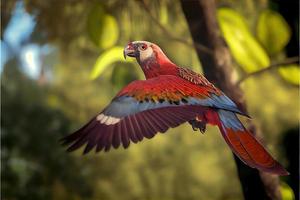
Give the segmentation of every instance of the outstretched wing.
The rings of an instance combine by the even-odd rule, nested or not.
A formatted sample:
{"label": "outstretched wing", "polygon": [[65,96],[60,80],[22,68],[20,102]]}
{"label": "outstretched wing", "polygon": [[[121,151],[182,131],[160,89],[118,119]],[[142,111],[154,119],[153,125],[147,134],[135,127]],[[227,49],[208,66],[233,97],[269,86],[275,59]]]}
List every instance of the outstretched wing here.
{"label": "outstretched wing", "polygon": [[101,114],[94,118],[86,125],[74,133],[64,138],[64,144],[70,144],[68,151],[72,151],[81,147],[82,145],[87,144],[84,150],[84,154],[87,153],[95,147],[97,152],[103,150],[108,151],[111,147],[118,148],[122,144],[124,148],[128,147],[131,141],[135,143],[142,141],[144,137],[150,139],[158,132],[164,133],[171,127],[173,128],[191,119],[195,118],[197,114],[203,112],[202,108],[198,106],[187,106],[177,107],[165,107],[157,109],[153,109],[147,110],[137,113],[120,118],[116,118],[112,121],[109,120],[113,117]]}
{"label": "outstretched wing", "polygon": [[[211,97],[214,101],[218,101],[219,104],[226,104],[225,106],[221,105],[223,109],[235,112],[242,115],[249,117],[249,115],[239,110],[234,102],[230,99],[221,91],[217,88],[211,83],[201,74],[195,72],[188,68],[182,67],[178,67],[177,70],[177,76],[178,76],[188,81],[192,84],[194,84],[205,90],[209,91],[211,94],[215,94],[218,96],[217,99],[215,95]],[[227,107],[229,106],[232,108],[224,108]]]}
{"label": "outstretched wing", "polygon": [[86,144],[84,153],[87,153],[95,147],[97,152],[103,150],[108,151],[112,147],[117,148],[122,144],[124,148],[128,147],[131,141],[135,143],[141,141],[144,137],[151,138],[158,132],[164,133],[171,127],[175,127],[200,115],[208,109],[215,108],[224,109],[236,112],[240,112],[236,107],[226,96],[221,93],[213,92],[207,88],[198,86],[187,81],[181,78],[169,75],[163,75],[155,78],[142,81],[135,81],[124,88],[119,93],[106,108],[83,127],[74,133],[64,138],[63,143],[69,145],[68,151],[72,151],[77,149]]}
{"label": "outstretched wing", "polygon": [[184,79],[185,79],[191,82],[192,83],[199,85],[203,87],[211,88],[209,89],[216,92],[219,92],[219,90],[211,83],[201,74],[195,72],[188,68],[182,67],[178,67],[178,75]]}

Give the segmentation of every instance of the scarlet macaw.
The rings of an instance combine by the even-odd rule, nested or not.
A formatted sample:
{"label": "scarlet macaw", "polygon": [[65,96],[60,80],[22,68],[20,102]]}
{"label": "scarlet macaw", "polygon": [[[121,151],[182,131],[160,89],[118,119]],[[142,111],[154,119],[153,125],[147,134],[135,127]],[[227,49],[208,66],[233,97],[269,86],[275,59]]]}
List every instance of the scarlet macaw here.
{"label": "scarlet macaw", "polygon": [[211,83],[202,75],[195,72],[187,68],[179,67],[168,59],[158,45],[145,41],[136,41],[128,43],[124,50],[124,56],[135,57],[145,75],[146,80],[137,80],[132,82],[121,90],[106,108],[80,129],[67,137],[63,138],[63,144],[69,145],[68,151],[76,150],[85,144],[84,155],[96,147],[96,152],[103,150],[108,152],[111,147],[117,148],[122,144],[124,148],[128,147],[131,141],[135,143],[142,141],[144,137],[151,138],[158,132],[165,133],[170,127],[174,128],[185,122],[189,122],[195,131],[198,127],[201,132],[205,132],[206,123],[218,126],[225,140],[232,150],[244,163],[253,168],[280,175],[288,175],[288,172],[276,161],[244,126],[237,117],[237,114],[247,116],[236,105],[233,101]]}

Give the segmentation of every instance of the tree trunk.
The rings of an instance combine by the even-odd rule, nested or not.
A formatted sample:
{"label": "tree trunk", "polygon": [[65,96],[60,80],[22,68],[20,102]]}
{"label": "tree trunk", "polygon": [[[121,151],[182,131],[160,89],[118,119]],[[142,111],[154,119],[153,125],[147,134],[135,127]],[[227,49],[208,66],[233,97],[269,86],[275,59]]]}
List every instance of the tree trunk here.
{"label": "tree trunk", "polygon": [[[197,48],[197,53],[202,65],[204,73],[208,80],[210,81],[218,87],[232,99],[233,99],[241,110],[247,113],[246,104],[243,98],[243,93],[239,87],[235,83],[232,78],[231,56],[227,47],[223,39],[222,39],[216,17],[216,5],[214,0],[181,0],[181,5],[189,27],[194,43],[199,43],[212,50],[212,54],[206,53]],[[235,156],[234,157],[245,200],[262,199],[281,199],[278,176],[273,175],[256,170],[249,167],[244,164]],[[254,125],[250,123],[251,132],[256,135],[257,131]]]}

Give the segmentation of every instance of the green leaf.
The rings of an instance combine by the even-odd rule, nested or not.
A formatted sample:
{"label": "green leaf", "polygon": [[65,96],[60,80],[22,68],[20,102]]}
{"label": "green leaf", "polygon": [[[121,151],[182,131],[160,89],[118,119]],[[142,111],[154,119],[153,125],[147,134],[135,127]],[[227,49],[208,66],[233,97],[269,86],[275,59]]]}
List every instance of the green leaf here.
{"label": "green leaf", "polygon": [[283,17],[278,13],[274,11],[269,10],[265,10],[260,14],[257,26],[257,36],[260,42],[261,42],[268,52],[271,55],[279,52],[282,51],[289,41],[291,37],[291,31],[289,26]]}
{"label": "green leaf", "polygon": [[278,71],[282,78],[290,83],[295,85],[299,85],[300,74],[300,70],[299,65],[294,64],[289,66],[281,67],[278,70]]}
{"label": "green leaf", "polygon": [[91,39],[94,43],[96,45],[99,47],[104,48],[104,49],[113,46],[117,41],[119,36],[119,32],[118,25],[114,17],[106,13],[105,12],[101,5],[98,4],[92,8],[88,16],[87,21],[87,27],[88,33]]}
{"label": "green leaf", "polygon": [[244,17],[232,9],[226,8],[220,8],[217,13],[219,24],[223,35],[225,39],[236,62],[247,72],[253,72],[268,66],[270,64],[270,60],[266,52],[253,36],[250,32],[245,20]]}
{"label": "green leaf", "polygon": [[95,79],[102,74],[106,68],[116,62],[133,62],[133,60],[131,59],[125,60],[123,56],[123,47],[117,46],[105,51],[98,57],[94,66],[90,74],[90,79],[93,80]]}

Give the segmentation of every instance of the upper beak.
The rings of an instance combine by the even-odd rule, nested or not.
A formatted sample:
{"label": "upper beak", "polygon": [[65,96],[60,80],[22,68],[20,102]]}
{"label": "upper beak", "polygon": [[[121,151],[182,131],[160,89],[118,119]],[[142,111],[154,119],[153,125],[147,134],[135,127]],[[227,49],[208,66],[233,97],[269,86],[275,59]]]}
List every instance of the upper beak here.
{"label": "upper beak", "polygon": [[123,53],[123,55],[126,60],[126,56],[132,57],[136,57],[136,52],[132,44],[130,43],[124,48]]}

